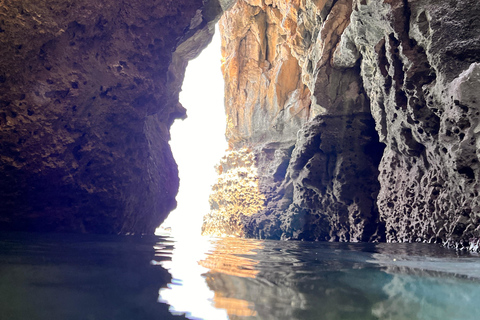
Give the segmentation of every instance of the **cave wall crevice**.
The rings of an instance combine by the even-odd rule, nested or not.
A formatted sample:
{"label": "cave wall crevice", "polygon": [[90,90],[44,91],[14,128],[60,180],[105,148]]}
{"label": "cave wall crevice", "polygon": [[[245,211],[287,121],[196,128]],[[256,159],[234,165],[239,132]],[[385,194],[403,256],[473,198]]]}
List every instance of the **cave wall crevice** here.
{"label": "cave wall crevice", "polygon": [[[478,213],[473,212],[478,205],[478,163],[476,139],[471,128],[471,123],[478,123],[478,116],[470,111],[479,107],[471,101],[463,103],[453,94],[461,83],[468,86],[476,82],[473,70],[478,67],[478,34],[471,33],[480,27],[471,17],[478,15],[479,3],[468,1],[449,2],[421,1],[386,1],[382,4],[359,6],[352,19],[364,23],[366,29],[375,29],[377,37],[365,42],[355,28],[351,27],[349,38],[362,40],[356,42],[356,47],[362,57],[362,79],[372,102],[371,109],[377,123],[380,140],[386,144],[385,152],[379,167],[379,179],[381,187],[377,201],[382,220],[386,222],[386,240],[392,242],[441,242],[449,246],[468,248],[472,239],[478,238]],[[464,51],[466,55],[453,55],[450,50],[453,45],[458,52]],[[451,39],[452,32],[458,32],[458,37]],[[470,52],[477,50],[476,58]],[[380,6],[389,10],[376,10]]]}
{"label": "cave wall crevice", "polygon": [[[233,151],[244,148],[249,150],[248,157],[254,156],[258,179],[258,189],[265,198],[263,205],[255,214],[242,215],[241,210],[232,210],[237,225],[244,226],[243,235],[252,237],[282,239],[342,241],[380,241],[384,239],[383,224],[380,220],[375,200],[379,189],[377,168],[384,146],[380,143],[370,111],[370,101],[363,86],[358,57],[350,64],[335,63],[334,54],[350,21],[353,5],[352,0],[335,1],[239,1],[221,20],[224,54],[224,72],[226,84],[227,138]],[[228,211],[214,208],[205,221],[205,225],[221,223]],[[224,170],[220,175],[219,183],[216,188],[237,182],[225,178],[231,173]],[[219,220],[214,220],[217,212]],[[273,99],[268,95],[274,92]]]}

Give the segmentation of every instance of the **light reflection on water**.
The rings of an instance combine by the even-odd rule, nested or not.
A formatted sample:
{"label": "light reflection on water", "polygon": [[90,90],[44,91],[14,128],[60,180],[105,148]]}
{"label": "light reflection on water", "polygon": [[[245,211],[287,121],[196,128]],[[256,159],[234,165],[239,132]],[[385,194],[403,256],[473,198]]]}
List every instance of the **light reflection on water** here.
{"label": "light reflection on water", "polygon": [[[461,254],[433,245],[419,244],[356,244],[265,241],[230,238],[216,239],[203,238],[203,250],[198,250],[197,255],[192,256],[191,242],[185,244],[178,242],[173,250],[172,261],[161,263],[179,282],[159,291],[159,300],[171,305],[170,310],[176,314],[187,313],[187,318],[194,319],[397,319],[478,319],[480,308],[477,302],[480,298],[480,261],[477,255]],[[206,299],[200,298],[201,292]]]}
{"label": "light reflection on water", "polygon": [[[259,262],[249,257],[258,253],[254,249],[262,250],[261,241],[236,239],[237,238],[214,239],[206,237],[197,237],[195,241],[185,240],[178,241],[173,252],[169,253],[171,260],[159,263],[172,274],[172,283],[166,288],[161,289],[159,293],[159,301],[171,305],[170,311],[174,314],[181,314],[186,313],[190,319],[227,319],[234,316],[255,316],[254,304],[243,299],[236,298],[225,292],[212,290],[210,285],[222,280],[218,278],[227,275],[237,278],[255,278],[259,271],[254,267]],[[156,253],[162,255],[160,250],[162,246],[156,245]]]}
{"label": "light reflection on water", "polygon": [[97,320],[190,319],[220,320],[225,319],[303,319],[391,319],[395,320],[416,319],[449,319],[474,320],[480,313],[480,261],[478,255],[458,254],[435,245],[415,244],[359,244],[268,241],[227,238],[221,239],[197,238],[137,237],[49,234],[14,234],[0,233],[0,319],[16,320],[87,319]]}

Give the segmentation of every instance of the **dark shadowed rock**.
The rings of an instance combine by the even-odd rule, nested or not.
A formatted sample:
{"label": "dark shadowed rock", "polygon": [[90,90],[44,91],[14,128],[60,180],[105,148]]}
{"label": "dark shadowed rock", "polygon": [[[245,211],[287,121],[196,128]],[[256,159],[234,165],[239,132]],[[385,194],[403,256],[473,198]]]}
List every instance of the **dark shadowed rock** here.
{"label": "dark shadowed rock", "polygon": [[0,229],[80,232],[95,233],[151,233],[176,205],[175,198],[178,187],[177,167],[169,147],[169,129],[174,119],[185,116],[185,109],[177,102],[186,64],[210,41],[215,21],[231,1],[161,1],[147,0],[130,2],[114,1],[53,1],[3,1],[0,9]]}

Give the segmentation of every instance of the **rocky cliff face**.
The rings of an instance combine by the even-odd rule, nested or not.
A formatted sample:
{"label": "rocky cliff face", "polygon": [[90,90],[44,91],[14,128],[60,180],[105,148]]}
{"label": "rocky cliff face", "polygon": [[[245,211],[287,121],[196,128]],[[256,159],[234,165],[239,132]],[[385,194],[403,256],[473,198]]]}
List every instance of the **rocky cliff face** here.
{"label": "rocky cliff face", "polygon": [[255,155],[252,151],[245,148],[240,150],[230,151],[221,159],[220,164],[215,168],[219,177],[217,183],[213,186],[209,201],[212,211],[203,217],[205,222],[202,227],[202,234],[218,236],[227,235],[233,235],[239,237],[243,237],[247,236],[244,226],[243,217],[255,214],[263,209],[265,201],[265,196],[259,190],[259,186],[258,171],[256,167]]}
{"label": "rocky cliff face", "polygon": [[[480,235],[479,178],[479,146],[478,127],[479,122],[480,54],[479,22],[480,4],[475,1],[423,1],[397,2],[393,1],[389,3],[375,3],[359,7],[352,17],[351,27],[346,31],[344,39],[347,46],[350,38],[362,58],[361,67],[363,80],[371,101],[371,109],[374,116],[381,141],[387,145],[379,167],[381,188],[378,198],[378,204],[382,219],[386,224],[386,236],[388,241],[413,241],[444,242],[453,246],[468,246]],[[363,29],[371,31],[366,37]]]}
{"label": "rocky cliff face", "polygon": [[263,207],[254,214],[240,215],[245,234],[257,237],[292,239],[356,241],[373,240],[442,242],[451,246],[474,248],[480,235],[479,174],[480,140],[479,136],[480,40],[480,4],[475,0],[447,1],[419,0],[354,0],[322,1],[240,0],[222,19],[224,71],[226,81],[227,137],[233,150],[248,147],[256,160],[259,192],[265,196]]}
{"label": "rocky cliff face", "polygon": [[[246,236],[288,239],[354,241],[427,241],[478,250],[480,238],[480,135],[480,38],[480,4],[475,0],[239,0],[221,21],[226,88],[227,134],[231,150],[219,166],[220,180],[211,199],[212,211],[203,229]],[[178,183],[177,170],[168,145],[169,128],[174,119],[186,115],[177,100],[186,64],[210,39],[215,20],[235,1],[165,1],[145,0],[129,4],[117,1],[7,1],[0,5],[0,229],[115,233],[152,232],[174,206]]]}
{"label": "rocky cliff face", "polygon": [[168,144],[170,126],[174,119],[185,116],[185,109],[177,102],[186,63],[210,41],[215,21],[232,1],[165,1],[147,0],[130,2],[116,1],[66,1],[6,0],[0,5],[0,229],[113,233],[151,233],[174,207],[178,183],[177,169]]}

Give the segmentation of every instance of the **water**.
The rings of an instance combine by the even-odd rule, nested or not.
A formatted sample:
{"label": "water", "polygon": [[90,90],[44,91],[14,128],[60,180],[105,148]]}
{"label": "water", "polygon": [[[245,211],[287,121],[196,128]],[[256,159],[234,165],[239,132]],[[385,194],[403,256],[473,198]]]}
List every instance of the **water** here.
{"label": "water", "polygon": [[227,238],[223,239],[198,238],[178,241],[168,237],[137,237],[43,234],[5,234],[0,234],[0,320],[25,319],[209,319],[400,319],[478,319],[480,315],[480,260],[477,255],[461,254],[434,245],[418,244],[358,244],[264,241]]}

